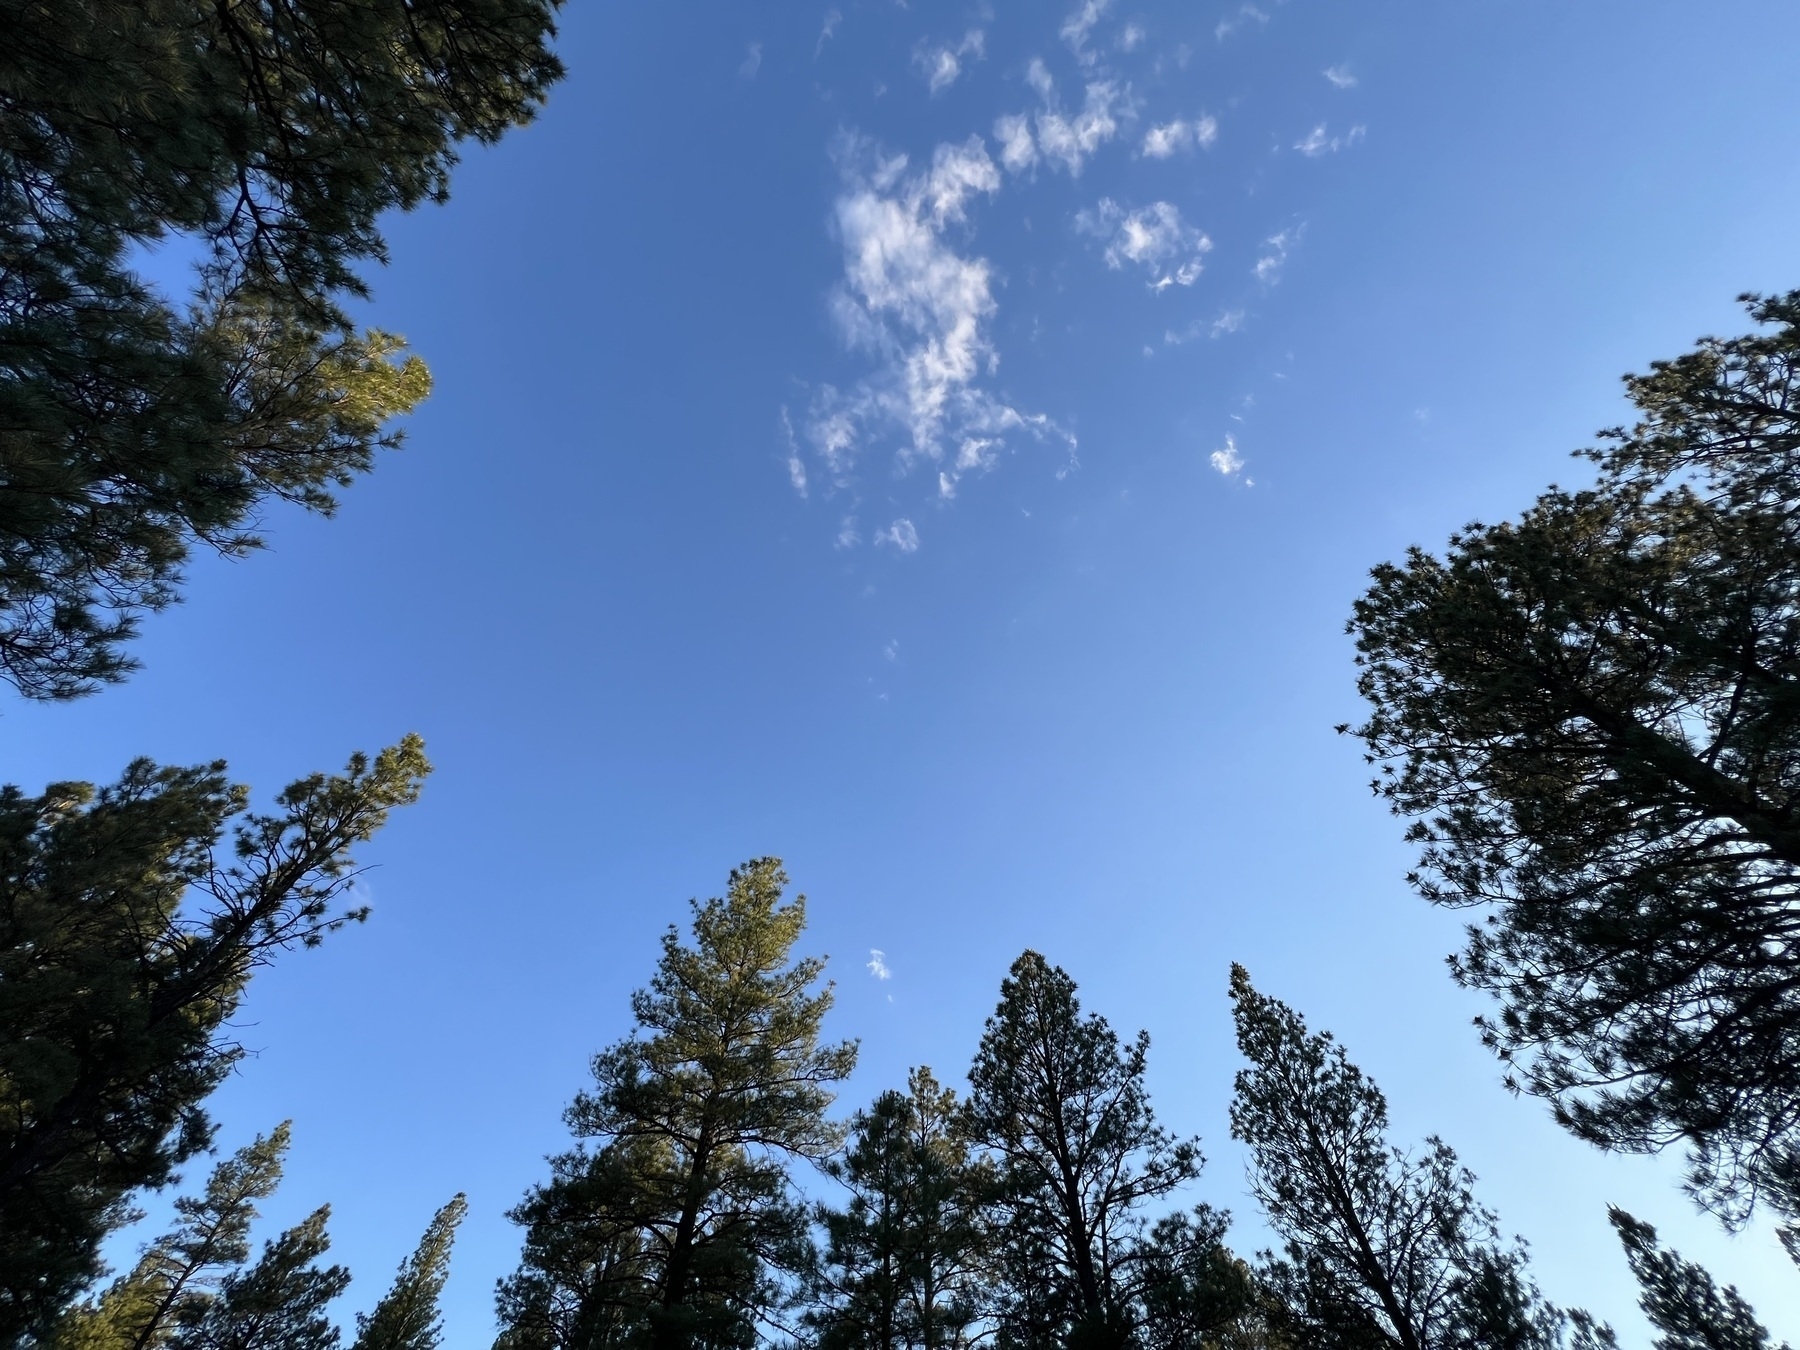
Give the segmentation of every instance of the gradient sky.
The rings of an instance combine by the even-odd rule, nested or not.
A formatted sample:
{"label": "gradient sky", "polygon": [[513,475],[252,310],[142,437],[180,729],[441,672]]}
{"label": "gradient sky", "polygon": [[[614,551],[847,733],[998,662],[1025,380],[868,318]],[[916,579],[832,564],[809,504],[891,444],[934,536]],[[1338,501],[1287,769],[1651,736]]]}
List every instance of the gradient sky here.
{"label": "gradient sky", "polygon": [[560,47],[571,72],[538,124],[466,159],[449,206],[395,219],[369,318],[410,338],[438,381],[401,451],[348,493],[334,522],[272,512],[269,550],[244,563],[196,562],[186,604],[148,622],[134,680],[72,706],[5,708],[12,780],[111,779],[133,754],[184,763],[222,756],[260,793],[416,728],[439,766],[423,797],[365,851],[374,919],[259,976],[242,1019],[253,1055],[214,1101],[225,1147],[292,1116],[295,1148],[269,1227],[331,1200],[336,1255],[357,1273],[345,1311],[370,1306],[439,1203],[460,1188],[472,1201],[446,1299],[451,1347],[488,1344],[493,1282],[515,1262],[519,1235],[502,1217],[567,1139],[558,1118],[594,1050],[621,1035],[663,929],[747,856],[779,853],[812,906],[807,949],[830,954],[839,997],[830,1026],[864,1047],[846,1112],[923,1062],[959,1082],[1008,963],[1027,945],[1043,951],[1121,1031],[1151,1030],[1151,1092],[1166,1124],[1202,1136],[1210,1164],[1190,1197],[1237,1209],[1240,1248],[1262,1244],[1225,1118],[1235,1060],[1224,987],[1230,961],[1337,1035],[1389,1094],[1398,1142],[1441,1132],[1481,1178],[1480,1195],[1532,1244],[1545,1294],[1609,1318],[1637,1345],[1644,1327],[1604,1205],[1620,1202],[1747,1294],[1779,1335],[1800,1336],[1794,1274],[1765,1228],[1727,1239],[1674,1188],[1678,1160],[1604,1157],[1562,1135],[1539,1103],[1508,1097],[1442,964],[1461,926],[1408,892],[1400,828],[1369,795],[1357,745],[1331,728],[1360,715],[1343,623],[1370,565],[1585,474],[1567,454],[1627,415],[1616,377],[1744,322],[1733,295],[1800,285],[1800,107],[1792,81],[1800,12],[1792,3],[1500,0],[983,6],[838,0],[832,5],[569,6]]}

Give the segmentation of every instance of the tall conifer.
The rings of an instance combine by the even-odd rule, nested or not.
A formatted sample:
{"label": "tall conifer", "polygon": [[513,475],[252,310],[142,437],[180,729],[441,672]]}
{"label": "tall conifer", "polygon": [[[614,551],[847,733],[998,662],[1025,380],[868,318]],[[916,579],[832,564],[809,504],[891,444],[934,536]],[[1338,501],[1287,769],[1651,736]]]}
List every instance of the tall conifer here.
{"label": "tall conifer", "polygon": [[[1543,1301],[1529,1278],[1523,1245],[1502,1241],[1494,1215],[1473,1198],[1473,1178],[1441,1140],[1429,1139],[1422,1153],[1412,1156],[1388,1144],[1386,1099],[1327,1033],[1311,1033],[1292,1008],[1255,990],[1242,967],[1233,966],[1230,985],[1238,1044],[1250,1065],[1237,1074],[1231,1117],[1233,1135],[1251,1147],[1251,1186],[1270,1224],[1285,1241],[1285,1256],[1265,1262],[1263,1277],[1290,1315],[1293,1333],[1303,1344],[1377,1350],[1452,1350],[1473,1345],[1489,1350],[1552,1350],[1570,1327],[1570,1319]],[[1579,1315],[1574,1330],[1605,1336]]]}
{"label": "tall conifer", "polygon": [[0,788],[0,1209],[0,1345],[47,1328],[98,1270],[98,1246],[134,1189],[166,1183],[176,1165],[207,1148],[212,1128],[201,1104],[240,1056],[236,1045],[222,1034],[256,968],[367,913],[345,896],[356,870],[349,851],[373,836],[393,809],[415,801],[429,766],[417,737],[372,756],[355,755],[343,775],[315,774],[288,786],[270,814],[248,813],[246,791],[229,783],[222,763],[182,770],[135,762],[115,787],[57,784],[38,797]]}
{"label": "tall conifer", "polygon": [[998,1315],[1002,1343],[1020,1346],[1122,1346],[1137,1333],[1149,1264],[1144,1207],[1197,1175],[1202,1161],[1196,1142],[1174,1138],[1155,1122],[1144,1083],[1148,1034],[1124,1046],[1102,1016],[1082,1013],[1073,979],[1032,950],[1014,962],[971,1068],[968,1113],[971,1136],[991,1152],[1000,1171],[993,1197],[1004,1293]]}
{"label": "tall conifer", "polygon": [[368,1315],[358,1315],[358,1333],[352,1350],[438,1350],[442,1328],[438,1301],[448,1276],[451,1250],[457,1230],[467,1212],[467,1199],[459,1193],[436,1212],[414,1253],[402,1265],[392,1288]]}
{"label": "tall conifer", "polygon": [[955,1092],[940,1086],[927,1067],[909,1073],[907,1092],[887,1091],[852,1119],[850,1144],[843,1156],[828,1163],[828,1172],[846,1188],[849,1198],[841,1210],[820,1205],[817,1216],[825,1236],[816,1306],[807,1315],[823,1350],[865,1346],[872,1350],[952,1350],[972,1344],[986,1300],[981,1285],[988,1261],[989,1238],[981,1206],[992,1177],[971,1155]]}
{"label": "tall conifer", "polygon": [[500,1286],[501,1345],[563,1347],[641,1344],[656,1350],[748,1346],[782,1301],[782,1281],[805,1270],[809,1256],[805,1211],[791,1193],[786,1169],[795,1161],[823,1162],[843,1136],[823,1115],[856,1060],[855,1044],[822,1045],[819,1030],[833,999],[821,959],[791,955],[805,924],[805,897],[781,904],[787,879],[778,859],[760,857],[731,872],[726,897],[693,904],[692,946],[670,927],[653,981],[631,998],[638,1031],[593,1058],[594,1087],[578,1095],[565,1116],[578,1139],[598,1141],[552,1160],[553,1176],[513,1213],[528,1230],[521,1270]]}

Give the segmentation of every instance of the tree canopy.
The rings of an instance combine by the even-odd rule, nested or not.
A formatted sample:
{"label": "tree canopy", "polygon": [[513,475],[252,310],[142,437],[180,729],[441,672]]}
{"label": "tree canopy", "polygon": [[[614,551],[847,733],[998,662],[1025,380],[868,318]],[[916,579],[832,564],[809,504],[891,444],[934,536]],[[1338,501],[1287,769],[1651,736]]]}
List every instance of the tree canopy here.
{"label": "tree canopy", "polygon": [[1547,491],[1517,522],[1467,526],[1439,558],[1420,549],[1378,569],[1352,620],[1371,716],[1358,730],[1381,769],[1375,789],[1406,817],[1422,855],[1414,882],[1436,904],[1492,907],[1452,966],[1458,979],[1498,997],[1499,1015],[1481,1021],[1485,1038],[1510,1066],[1514,1085],[1551,1100],[1563,1124],[1601,1147],[1640,1151],[1685,1144],[1692,1194],[1735,1226],[1763,1199],[1791,1219],[1800,1214],[1800,586],[1800,295],[1744,298],[1763,331],[1698,347],[1625,382],[1641,420],[1603,434],[1593,488]]}
{"label": "tree canopy", "polygon": [[[97,1246],[133,1190],[165,1184],[178,1164],[210,1146],[212,1127],[202,1102],[242,1054],[226,1030],[252,972],[289,947],[315,945],[328,933],[367,914],[364,906],[339,907],[356,873],[350,850],[371,838],[393,809],[415,801],[429,767],[419,738],[410,737],[372,757],[354,755],[344,775],[313,774],[284,789],[270,814],[249,812],[246,789],[230,784],[222,763],[184,769],[135,762],[115,786],[62,783],[33,798],[10,786],[0,790],[0,1343],[43,1330],[98,1271]],[[215,856],[229,829],[228,861]]]}
{"label": "tree canopy", "polygon": [[725,897],[694,904],[691,947],[670,927],[653,981],[631,997],[638,1032],[594,1056],[594,1089],[579,1094],[565,1115],[576,1138],[601,1142],[552,1159],[552,1181],[535,1189],[513,1215],[528,1230],[521,1269],[501,1285],[499,1304],[503,1346],[568,1348],[640,1343],[656,1350],[748,1346],[783,1302],[782,1281],[804,1275],[811,1257],[805,1207],[789,1192],[788,1168],[794,1161],[823,1162],[842,1143],[843,1129],[825,1118],[834,1088],[855,1067],[855,1043],[823,1044],[820,1024],[833,999],[821,958],[792,956],[806,920],[804,896],[782,904],[787,878],[778,859],[759,857],[732,871]]}
{"label": "tree canopy", "polygon": [[1156,1122],[1144,1081],[1149,1040],[1146,1032],[1124,1045],[1102,1016],[1082,1013],[1073,979],[1031,950],[1013,963],[970,1070],[969,1132],[994,1158],[998,1174],[994,1192],[1004,1297],[998,1314],[1002,1344],[1041,1347],[1070,1340],[1097,1348],[1126,1345],[1140,1330],[1149,1252],[1145,1208],[1197,1175],[1202,1161],[1196,1141],[1175,1138]]}
{"label": "tree canopy", "polygon": [[[351,324],[342,303],[367,293],[363,267],[385,260],[380,213],[445,199],[459,141],[490,141],[532,117],[561,68],[549,49],[555,0],[0,0],[0,422],[0,675],[32,697],[69,697],[126,674],[137,616],[176,599],[183,561],[196,542],[235,555],[255,546],[257,508],[274,499],[329,513],[334,495],[399,438],[390,423],[425,397],[430,377],[397,336]],[[199,259],[191,296],[164,296],[133,267],[144,247],[182,241]]]}

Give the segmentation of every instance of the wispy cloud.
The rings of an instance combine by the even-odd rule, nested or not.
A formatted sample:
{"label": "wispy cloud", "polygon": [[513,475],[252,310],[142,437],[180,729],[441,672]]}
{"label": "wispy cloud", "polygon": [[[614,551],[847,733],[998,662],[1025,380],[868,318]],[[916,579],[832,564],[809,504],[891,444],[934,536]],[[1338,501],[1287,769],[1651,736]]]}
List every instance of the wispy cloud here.
{"label": "wispy cloud", "polygon": [[1346,65],[1338,65],[1326,69],[1321,73],[1333,86],[1341,90],[1355,87],[1358,81],[1355,75],[1350,71]]}
{"label": "wispy cloud", "polygon": [[[844,251],[844,274],[832,297],[832,308],[847,346],[874,356],[876,371],[849,391],[826,385],[816,392],[805,427],[805,438],[837,487],[850,485],[857,460],[872,443],[894,440],[902,473],[923,460],[937,467],[939,496],[951,496],[962,474],[991,466],[1004,437],[1017,431],[1074,442],[1044,415],[1022,412],[984,386],[999,362],[987,329],[996,308],[988,260],[960,252],[948,235],[964,226],[971,201],[999,190],[1000,176],[980,137],[938,146],[928,167],[913,172],[905,156],[882,157],[865,141],[847,138],[836,151],[846,183],[835,204],[835,227]],[[898,521],[875,537],[909,552],[918,546],[912,523]]]}
{"label": "wispy cloud", "polygon": [[1220,21],[1215,28],[1215,39],[1221,42],[1237,30],[1250,23],[1265,25],[1269,22],[1269,14],[1255,5],[1246,2],[1234,14]]}
{"label": "wispy cloud", "polygon": [[1211,453],[1210,460],[1212,468],[1226,478],[1235,478],[1244,468],[1244,461],[1236,446],[1234,437],[1228,433],[1223,447]]}
{"label": "wispy cloud", "polygon": [[912,521],[906,518],[898,518],[888,528],[877,532],[874,541],[877,545],[890,544],[904,554],[909,554],[917,551],[920,545],[918,533]]}
{"label": "wispy cloud", "polygon": [[979,60],[985,56],[985,34],[981,28],[971,28],[957,45],[920,43],[913,51],[913,64],[926,79],[930,93],[935,95],[955,83],[963,69],[963,61],[968,58]]}
{"label": "wispy cloud", "polygon": [[841,11],[834,7],[827,10],[824,16],[821,29],[815,47],[815,61],[821,55],[825,43],[833,38],[837,29],[843,18]]}
{"label": "wispy cloud", "polygon": [[1159,293],[1172,285],[1189,286],[1201,275],[1204,254],[1212,248],[1211,240],[1201,231],[1183,221],[1178,208],[1163,200],[1129,211],[1110,198],[1103,198],[1093,209],[1076,215],[1077,230],[1108,240],[1104,255],[1108,267],[1120,269],[1128,262],[1140,265],[1151,273],[1150,289]]}
{"label": "wispy cloud", "polygon": [[1092,30],[1111,5],[1111,0],[1085,0],[1068,17],[1059,31],[1059,35],[1074,54],[1078,62],[1085,67],[1094,64],[1097,56],[1087,48],[1087,40]]}
{"label": "wispy cloud", "polygon": [[1027,80],[1045,104],[1030,120],[1025,114],[1002,116],[994,125],[994,136],[1001,146],[1001,160],[1012,172],[1024,172],[1041,158],[1078,177],[1087,160],[1119,131],[1119,90],[1111,80],[1090,80],[1085,87],[1083,108],[1078,112],[1065,114],[1059,102],[1055,82],[1041,59],[1034,59],[1027,68]]}
{"label": "wispy cloud", "polygon": [[885,953],[880,949],[870,949],[870,960],[866,963],[866,967],[877,981],[886,981],[891,978],[892,972],[885,960]]}
{"label": "wispy cloud", "polygon": [[1021,113],[1001,116],[994,125],[993,134],[1000,147],[1001,162],[1010,172],[1021,173],[1035,164],[1038,154],[1031,130],[1029,117]]}
{"label": "wispy cloud", "polygon": [[1194,119],[1178,119],[1151,127],[1145,136],[1140,152],[1144,157],[1160,159],[1167,158],[1182,150],[1190,148],[1208,148],[1216,141],[1219,126],[1213,117],[1204,115]]}
{"label": "wispy cloud", "polygon": [[1298,241],[1303,227],[1295,227],[1278,232],[1264,241],[1264,251],[1253,266],[1252,273],[1258,281],[1271,285],[1279,280],[1281,270],[1292,248]]}
{"label": "wispy cloud", "polygon": [[759,41],[753,41],[747,45],[746,54],[737,71],[739,78],[747,81],[755,78],[761,65],[763,44]]}
{"label": "wispy cloud", "polygon": [[1195,320],[1184,328],[1166,330],[1164,337],[1164,345],[1181,345],[1204,336],[1213,339],[1241,330],[1245,317],[1245,311],[1241,309],[1222,311],[1210,324],[1204,320]]}
{"label": "wispy cloud", "polygon": [[1124,52],[1129,53],[1134,51],[1143,44],[1147,36],[1146,30],[1140,25],[1135,23],[1129,23],[1122,29],[1117,42],[1119,49]]}
{"label": "wispy cloud", "polygon": [[1353,127],[1341,137],[1328,134],[1326,124],[1322,123],[1316,126],[1300,141],[1293,148],[1306,157],[1316,158],[1356,144],[1366,135],[1366,128],[1360,124]]}
{"label": "wispy cloud", "polygon": [[780,408],[780,420],[786,447],[786,465],[792,486],[803,499],[807,496],[808,482],[804,463],[787,407]]}

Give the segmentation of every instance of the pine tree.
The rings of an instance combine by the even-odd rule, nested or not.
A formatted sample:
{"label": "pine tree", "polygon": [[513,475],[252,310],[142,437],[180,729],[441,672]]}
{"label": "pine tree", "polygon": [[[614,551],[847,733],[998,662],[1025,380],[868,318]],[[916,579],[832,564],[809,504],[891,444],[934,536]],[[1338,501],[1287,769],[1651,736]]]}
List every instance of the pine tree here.
{"label": "pine tree", "polygon": [[1483,1021],[1485,1041],[1510,1065],[1515,1086],[1551,1100],[1560,1123],[1597,1146],[1628,1151],[1687,1148],[1692,1194],[1735,1226],[1764,1198],[1790,1221],[1800,1217],[1800,945],[1794,941],[1800,869],[1800,321],[1800,291],[1776,298],[1744,297],[1763,332],[1712,340],[1625,383],[1641,421],[1603,434],[1597,485],[1579,492],[1548,490],[1519,521],[1463,529],[1440,558],[1419,550],[1378,569],[1352,620],[1371,718],[1357,730],[1382,770],[1375,783],[1423,850],[1414,881],[1433,903],[1491,908],[1491,922],[1472,925],[1456,978],[1496,995],[1499,1015]]}
{"label": "pine tree", "polygon": [[1233,966],[1230,985],[1238,1045],[1250,1065],[1237,1073],[1231,1115],[1233,1135],[1252,1149],[1251,1186],[1272,1228],[1285,1240],[1285,1256],[1265,1258],[1262,1278],[1289,1316],[1292,1337],[1304,1344],[1360,1350],[1444,1350],[1473,1345],[1489,1350],[1550,1350],[1561,1342],[1569,1319],[1542,1300],[1530,1280],[1522,1244],[1502,1242],[1494,1215],[1474,1201],[1472,1176],[1443,1142],[1432,1138],[1416,1157],[1388,1145],[1386,1100],[1327,1033],[1309,1033],[1299,1015],[1279,1001],[1255,991],[1242,967]]}
{"label": "pine tree", "polygon": [[1640,1287],[1640,1306],[1658,1333],[1653,1350],[1770,1350],[1771,1336],[1733,1286],[1720,1290],[1705,1269],[1658,1245],[1655,1229],[1614,1206],[1608,1214],[1622,1241],[1630,1265]]}
{"label": "pine tree", "polygon": [[843,1137],[824,1117],[835,1083],[849,1075],[857,1056],[855,1044],[820,1045],[820,1024],[833,999],[830,986],[816,990],[825,962],[791,955],[805,923],[805,897],[781,904],[786,877],[777,859],[762,857],[732,871],[726,897],[694,905],[692,947],[671,926],[656,976],[631,999],[639,1031],[593,1058],[594,1088],[578,1095],[565,1117],[578,1139],[601,1141],[552,1159],[552,1181],[532,1192],[512,1216],[528,1229],[522,1268],[499,1289],[503,1347],[643,1344],[655,1350],[748,1346],[781,1300],[780,1281],[802,1274],[810,1257],[805,1210],[791,1197],[786,1168],[795,1160],[823,1161]]}
{"label": "pine tree", "polygon": [[441,1322],[438,1301],[448,1276],[449,1259],[456,1232],[467,1211],[466,1197],[459,1193],[436,1213],[414,1253],[402,1265],[393,1286],[369,1315],[358,1315],[358,1334],[352,1350],[437,1350],[441,1340]]}
{"label": "pine tree", "polygon": [[175,1230],[152,1243],[129,1273],[114,1282],[97,1300],[72,1310],[61,1319],[51,1340],[51,1350],[152,1350],[167,1343],[178,1325],[195,1320],[216,1295],[221,1280],[249,1257],[248,1234],[257,1214],[256,1202],[271,1196],[278,1185],[289,1140],[289,1123],[283,1122],[267,1137],[260,1136],[214,1168],[202,1195],[177,1197],[174,1206],[180,1221]]}
{"label": "pine tree", "polygon": [[330,1245],[326,1227],[330,1211],[327,1205],[265,1245],[259,1261],[226,1277],[203,1311],[180,1328],[170,1342],[171,1350],[335,1350],[340,1335],[326,1313],[327,1305],[346,1290],[351,1276],[342,1267],[318,1265]]}
{"label": "pine tree", "polygon": [[979,1284],[986,1262],[987,1237],[980,1205],[991,1179],[971,1155],[954,1092],[939,1085],[927,1067],[910,1072],[907,1092],[887,1091],[852,1119],[850,1144],[843,1156],[827,1163],[827,1170],[850,1194],[842,1210],[820,1205],[815,1215],[825,1235],[816,1306],[806,1314],[822,1350],[864,1346],[876,1350],[958,1350],[972,1344],[983,1301]]}
{"label": "pine tree", "polygon": [[1120,1346],[1129,1342],[1141,1321],[1148,1257],[1143,1208],[1197,1175],[1202,1160],[1195,1142],[1175,1139],[1155,1123],[1144,1083],[1148,1034],[1123,1047],[1103,1017],[1082,1014],[1073,979],[1029,950],[1014,962],[971,1069],[968,1114],[970,1135],[993,1154],[999,1173],[993,1199],[1003,1294],[998,1316],[1001,1342],[1013,1346]]}
{"label": "pine tree", "polygon": [[1138,1340],[1148,1350],[1285,1350],[1280,1329],[1287,1319],[1272,1315],[1268,1299],[1249,1263],[1234,1254],[1224,1242],[1230,1216],[1202,1203],[1191,1212],[1167,1215],[1152,1227],[1144,1248],[1142,1309]]}
{"label": "pine tree", "polygon": [[[97,1244],[121,1219],[130,1192],[166,1183],[176,1165],[207,1148],[212,1130],[201,1104],[241,1054],[222,1034],[254,970],[288,947],[313,945],[366,910],[336,908],[355,874],[349,850],[372,836],[393,808],[412,802],[429,767],[416,736],[369,759],[358,754],[343,776],[312,775],[287,787],[272,814],[246,814],[246,792],[229,784],[222,764],[170,770],[139,761],[111,788],[61,783],[35,798],[0,788],[0,1190],[0,1345],[47,1332],[67,1304],[98,1272]],[[230,861],[215,856],[235,816]]]}
{"label": "pine tree", "polygon": [[[126,674],[137,615],[176,598],[184,559],[195,543],[236,555],[254,546],[257,508],[273,498],[330,513],[333,495],[398,439],[390,424],[426,396],[430,377],[397,337],[351,324],[342,305],[367,294],[362,272],[387,257],[378,222],[383,213],[445,198],[459,142],[490,142],[533,115],[561,68],[548,49],[555,0],[0,0],[0,256],[6,260],[0,295],[0,675],[33,697],[70,697]],[[191,296],[160,295],[129,269],[133,247],[176,237],[192,242],[201,258]]]}

